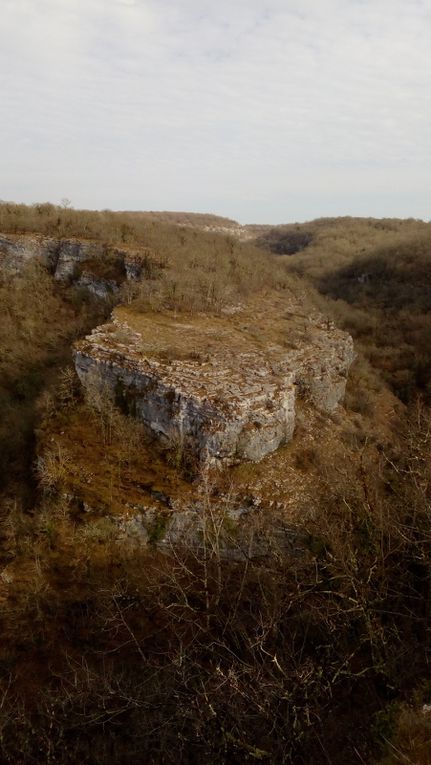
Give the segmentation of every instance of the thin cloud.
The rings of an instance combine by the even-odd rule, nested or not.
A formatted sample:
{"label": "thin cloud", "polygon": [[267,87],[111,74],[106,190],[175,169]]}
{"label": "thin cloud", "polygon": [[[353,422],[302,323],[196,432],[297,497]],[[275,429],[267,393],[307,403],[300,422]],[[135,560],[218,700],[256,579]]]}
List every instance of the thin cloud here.
{"label": "thin cloud", "polygon": [[[1,127],[3,148],[1,197],[27,201],[70,197],[76,206],[146,209],[189,209],[214,211],[244,220],[286,220],[326,214],[339,201],[339,213],[427,216],[427,163],[431,156],[429,83],[431,64],[429,48],[431,15],[425,3],[390,0],[243,0],[214,2],[207,0],[42,0],[4,0],[0,33],[0,83],[4,117]],[[369,191],[369,210],[363,209]]]}

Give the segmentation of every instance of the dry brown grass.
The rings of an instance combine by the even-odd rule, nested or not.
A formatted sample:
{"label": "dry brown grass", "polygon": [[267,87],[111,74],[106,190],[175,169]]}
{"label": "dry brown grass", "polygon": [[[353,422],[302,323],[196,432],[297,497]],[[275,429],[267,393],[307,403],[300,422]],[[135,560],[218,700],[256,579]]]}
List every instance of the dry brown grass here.
{"label": "dry brown grass", "polygon": [[383,744],[387,754],[379,761],[377,765],[430,765],[431,761],[431,714],[429,705],[416,706],[404,704],[396,716],[394,723],[395,730],[383,736]]}
{"label": "dry brown grass", "polygon": [[74,497],[76,506],[84,504],[98,512],[122,517],[126,513],[133,515],[136,508],[150,506],[162,511],[167,507],[157,496],[172,497],[185,503],[193,501],[193,488],[181,478],[174,466],[170,465],[165,455],[136,421],[126,416],[104,401],[102,410],[93,400],[86,404],[78,403],[66,414],[60,410],[55,417],[46,422],[39,444],[39,479],[43,488],[56,489]]}

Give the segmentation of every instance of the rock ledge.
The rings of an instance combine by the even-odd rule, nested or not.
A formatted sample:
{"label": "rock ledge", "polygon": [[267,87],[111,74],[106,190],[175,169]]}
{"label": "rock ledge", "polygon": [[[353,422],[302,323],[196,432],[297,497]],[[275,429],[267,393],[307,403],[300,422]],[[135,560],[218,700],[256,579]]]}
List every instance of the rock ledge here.
{"label": "rock ledge", "polygon": [[233,463],[244,460],[257,461],[291,439],[294,431],[297,397],[305,397],[321,410],[332,412],[344,395],[347,373],[354,356],[352,339],[318,315],[307,316],[301,301],[276,294],[257,297],[228,315],[217,317],[202,316],[180,317],[169,314],[139,314],[124,306],[115,309],[111,323],[99,327],[75,347],[76,370],[84,387],[104,390],[122,407],[141,421],[162,440],[180,450],[188,449],[202,461]]}

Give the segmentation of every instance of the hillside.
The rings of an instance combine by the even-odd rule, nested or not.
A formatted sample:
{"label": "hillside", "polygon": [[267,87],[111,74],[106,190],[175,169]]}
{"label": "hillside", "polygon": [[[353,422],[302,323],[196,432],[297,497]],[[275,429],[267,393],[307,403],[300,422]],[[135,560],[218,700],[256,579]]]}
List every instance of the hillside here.
{"label": "hillside", "polygon": [[171,227],[179,227],[224,234],[246,239],[252,238],[253,232],[248,232],[246,227],[231,219],[210,214],[183,212],[156,212],[126,211],[116,212],[109,210],[96,211],[76,210],[67,206],[58,206],[48,203],[37,204],[30,206],[0,201],[0,231],[7,233],[37,233],[49,236],[53,235],[94,239],[112,243],[136,243],[152,229],[159,237]]}
{"label": "hillside", "polygon": [[429,659],[430,506],[429,315],[429,223],[328,218],[301,225],[241,227],[229,219],[183,213],[126,213],[79,211],[47,205],[31,206],[0,204],[1,475],[0,600],[2,606],[0,738],[4,762],[115,763],[263,762],[295,765],[396,764],[398,755],[419,765],[429,762],[427,666]]}
{"label": "hillside", "polygon": [[[413,220],[323,219],[306,224],[274,228],[258,241],[271,251],[277,253],[291,272],[306,279],[325,299],[321,306],[332,314],[339,325],[352,334],[361,353],[384,382],[406,403],[413,400],[419,391],[428,400],[431,368],[430,343],[431,330],[429,281],[431,268],[431,224]],[[299,249],[292,253],[295,241]]]}

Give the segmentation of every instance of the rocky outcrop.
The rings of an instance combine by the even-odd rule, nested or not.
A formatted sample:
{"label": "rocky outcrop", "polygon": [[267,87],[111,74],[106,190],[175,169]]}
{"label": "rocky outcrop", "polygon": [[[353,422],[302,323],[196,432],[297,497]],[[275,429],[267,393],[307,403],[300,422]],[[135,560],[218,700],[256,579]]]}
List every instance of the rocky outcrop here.
{"label": "rocky outcrop", "polygon": [[58,240],[58,255],[54,270],[54,276],[56,280],[68,283],[75,281],[81,274],[82,265],[91,260],[102,260],[106,254],[106,248],[102,245],[90,242],[85,242],[78,240]]}
{"label": "rocky outcrop", "polygon": [[105,299],[115,295],[124,280],[137,280],[150,274],[156,260],[153,252],[148,248],[144,247],[139,250],[118,249],[99,242],[28,235],[0,235],[0,268],[12,273],[21,271],[25,264],[32,260],[36,260],[49,270],[56,280],[65,284],[75,284],[89,291],[97,297]]}
{"label": "rocky outcrop", "polygon": [[71,281],[79,275],[80,264],[93,258],[103,258],[105,247],[97,243],[68,239],[60,239],[38,236],[26,236],[0,235],[0,265],[6,270],[19,272],[28,261],[37,260],[49,270],[57,280],[66,282]]}
{"label": "rocky outcrop", "polygon": [[59,240],[45,237],[37,237],[6,235],[0,234],[0,267],[10,272],[19,272],[27,262],[35,259],[40,262],[52,272],[55,270],[59,255]]}
{"label": "rocky outcrop", "polygon": [[352,339],[318,316],[307,317],[304,313],[304,307],[279,295],[270,295],[265,298],[257,297],[231,315],[219,317],[197,316],[179,319],[172,315],[137,314],[124,306],[116,309],[111,323],[100,327],[75,347],[76,370],[84,387],[102,389],[142,422],[155,434],[180,452],[186,450],[203,461],[231,463],[244,460],[257,461],[291,439],[294,431],[298,396],[304,398],[321,410],[332,411],[344,395],[347,373],[353,358]]}
{"label": "rocky outcrop", "polygon": [[129,281],[134,281],[146,276],[150,276],[156,261],[154,252],[150,248],[144,247],[137,251],[130,251],[125,254],[124,263],[126,276]]}
{"label": "rocky outcrop", "polygon": [[91,272],[83,271],[80,277],[75,282],[76,286],[86,290],[98,298],[106,300],[115,297],[119,292],[120,286],[118,282],[114,280],[98,277]]}

